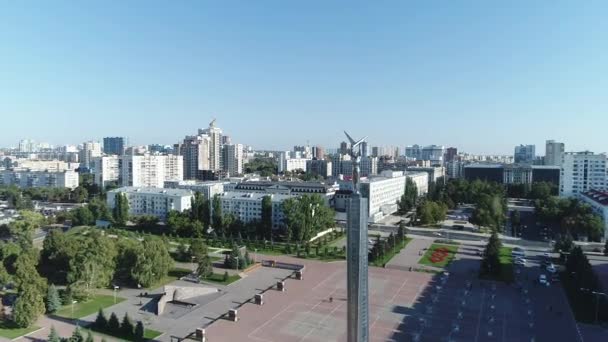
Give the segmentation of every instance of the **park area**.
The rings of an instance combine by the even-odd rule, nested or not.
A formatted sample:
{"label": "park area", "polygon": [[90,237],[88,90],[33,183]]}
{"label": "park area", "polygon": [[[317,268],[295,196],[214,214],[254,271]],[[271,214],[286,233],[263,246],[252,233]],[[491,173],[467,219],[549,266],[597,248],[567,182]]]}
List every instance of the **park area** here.
{"label": "park area", "polygon": [[445,267],[453,260],[458,249],[458,245],[436,244],[432,244],[427,250],[424,255],[420,260],[419,263],[423,265],[435,267]]}
{"label": "park area", "polygon": [[70,319],[76,319],[88,316],[108,307],[112,306],[125,300],[124,298],[119,297],[115,297],[111,295],[93,295],[88,301],[65,305],[54,314],[57,316]]}

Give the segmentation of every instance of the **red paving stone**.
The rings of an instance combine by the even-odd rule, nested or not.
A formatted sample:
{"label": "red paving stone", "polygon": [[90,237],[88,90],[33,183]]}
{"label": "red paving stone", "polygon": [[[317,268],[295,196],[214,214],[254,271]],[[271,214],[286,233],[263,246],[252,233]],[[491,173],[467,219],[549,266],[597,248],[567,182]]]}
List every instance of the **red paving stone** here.
{"label": "red paving stone", "polygon": [[[264,294],[264,305],[246,304],[238,310],[239,321],[235,323],[223,320],[214,323],[206,329],[208,339],[214,341],[242,341],[275,342],[305,341],[309,342],[346,341],[346,262],[325,263],[277,256],[276,260],[306,265],[302,282],[291,278],[285,282],[285,292],[270,290]],[[370,305],[370,341],[390,341],[398,326],[403,322],[404,314],[392,312],[395,306],[410,307],[415,303],[418,295],[433,277],[429,274],[369,267],[370,285],[369,291]],[[333,297],[333,301],[329,302],[329,296]]]}

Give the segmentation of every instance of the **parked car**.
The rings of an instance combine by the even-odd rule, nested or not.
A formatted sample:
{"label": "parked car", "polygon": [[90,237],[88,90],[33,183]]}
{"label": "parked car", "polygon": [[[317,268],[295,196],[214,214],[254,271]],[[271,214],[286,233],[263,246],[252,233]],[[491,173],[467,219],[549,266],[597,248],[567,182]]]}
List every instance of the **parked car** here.
{"label": "parked car", "polygon": [[554,264],[550,263],[552,264],[549,264],[546,268],[547,271],[551,273],[552,273],[552,274],[557,272],[557,270]]}

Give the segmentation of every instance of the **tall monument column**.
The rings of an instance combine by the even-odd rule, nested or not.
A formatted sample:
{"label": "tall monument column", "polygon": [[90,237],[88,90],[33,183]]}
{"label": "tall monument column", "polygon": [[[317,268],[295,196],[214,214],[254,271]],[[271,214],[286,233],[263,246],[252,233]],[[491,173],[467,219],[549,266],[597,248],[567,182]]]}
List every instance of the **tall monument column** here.
{"label": "tall monument column", "polygon": [[359,190],[360,158],[360,145],[366,138],[356,141],[345,132],[351,143],[351,156],[353,160],[353,192],[347,203],[347,323],[347,342],[367,342],[369,338],[368,295],[368,200],[362,196]]}

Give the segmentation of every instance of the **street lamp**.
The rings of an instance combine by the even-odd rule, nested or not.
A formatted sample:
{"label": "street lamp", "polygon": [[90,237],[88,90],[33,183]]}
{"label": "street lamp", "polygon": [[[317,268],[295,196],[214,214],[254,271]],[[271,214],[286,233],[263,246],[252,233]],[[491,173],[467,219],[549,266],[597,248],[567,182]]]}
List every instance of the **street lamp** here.
{"label": "street lamp", "polygon": [[607,294],[603,292],[594,291],[590,289],[584,288],[580,288],[581,291],[587,292],[592,294],[595,295],[596,302],[595,319],[595,324],[598,324],[599,304],[599,296],[604,296],[608,297],[608,294]]}
{"label": "street lamp", "polygon": [[78,303],[77,302],[76,300],[73,300],[71,304],[71,316],[73,320],[74,318],[74,304]]}
{"label": "street lamp", "polygon": [[114,303],[115,305],[116,303],[116,293],[119,288],[120,287],[116,285],[113,287]]}

